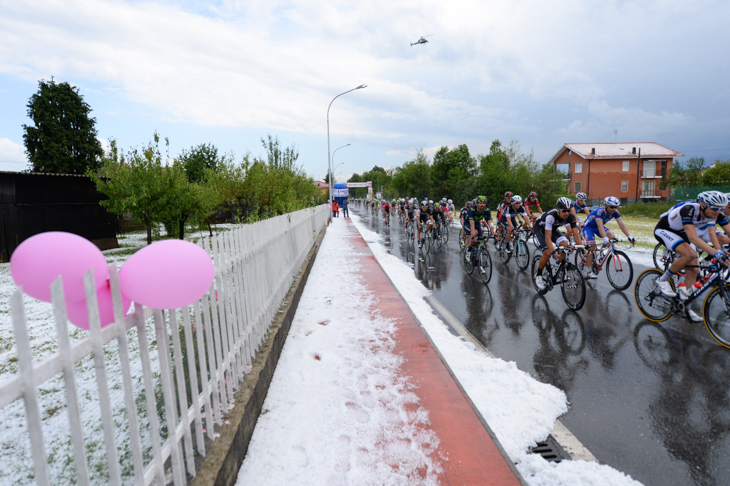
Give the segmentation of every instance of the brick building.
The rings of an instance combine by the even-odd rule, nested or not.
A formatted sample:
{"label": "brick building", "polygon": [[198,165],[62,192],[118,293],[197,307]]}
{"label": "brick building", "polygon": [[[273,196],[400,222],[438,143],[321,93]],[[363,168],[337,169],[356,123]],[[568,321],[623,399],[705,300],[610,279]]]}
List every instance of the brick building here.
{"label": "brick building", "polygon": [[567,173],[569,181],[569,193],[574,194],[581,192],[587,193],[590,203],[596,203],[608,196],[618,197],[623,204],[640,200],[648,201],[669,198],[669,187],[660,190],[660,182],[668,177],[671,173],[674,159],[684,155],[675,151],[653,142],[641,143],[565,143],[550,161],[557,169]]}

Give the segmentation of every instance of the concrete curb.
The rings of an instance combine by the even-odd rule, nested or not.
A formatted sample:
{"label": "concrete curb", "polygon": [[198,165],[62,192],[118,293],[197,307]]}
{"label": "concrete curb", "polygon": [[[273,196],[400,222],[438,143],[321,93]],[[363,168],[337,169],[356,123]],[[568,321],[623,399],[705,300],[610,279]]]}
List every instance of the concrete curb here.
{"label": "concrete curb", "polygon": [[220,438],[215,441],[206,456],[201,467],[192,483],[193,486],[212,485],[230,486],[236,483],[240,467],[245,455],[266,396],[276,367],[298,306],[299,301],[327,228],[326,225],[321,231],[301,270],[284,300],[270,329],[257,355],[251,371],[245,377],[241,389],[236,396],[234,410],[225,418],[231,423],[220,428]]}

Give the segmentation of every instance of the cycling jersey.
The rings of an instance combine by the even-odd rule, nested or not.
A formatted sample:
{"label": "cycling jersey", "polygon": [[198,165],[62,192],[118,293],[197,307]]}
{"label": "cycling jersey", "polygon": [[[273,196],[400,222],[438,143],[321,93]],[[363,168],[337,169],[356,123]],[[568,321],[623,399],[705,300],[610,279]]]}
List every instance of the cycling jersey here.
{"label": "cycling jersey", "polygon": [[554,209],[542,214],[540,218],[537,219],[535,226],[535,230],[543,233],[547,230],[553,231],[557,229],[561,226],[569,226],[572,228],[577,228],[577,217],[571,213],[564,219],[560,219],[558,209]]}
{"label": "cycling jersey", "polygon": [[[533,213],[533,209],[540,209],[540,206],[539,201],[536,197],[533,202],[528,197],[523,203],[524,206],[529,213]],[[534,208],[532,207],[535,206]]]}
{"label": "cycling jersey", "polygon": [[390,213],[391,207],[392,206],[388,203],[384,203],[382,206],[382,207],[385,212],[386,213]]}
{"label": "cycling jersey", "polygon": [[465,218],[465,222],[464,224],[466,231],[470,232],[471,228],[470,221],[475,221],[475,229],[477,232],[478,237],[482,237],[482,221],[486,222],[492,220],[491,214],[490,210],[486,208],[482,211],[479,211],[474,208],[469,209]]}
{"label": "cycling jersey", "polygon": [[434,206],[436,207],[431,208],[434,219],[437,223],[443,216],[443,214],[441,210],[438,206]]}
{"label": "cycling jersey", "polygon": [[611,215],[604,207],[602,207],[591,212],[588,216],[585,221],[585,227],[589,227],[595,231],[599,230],[596,222],[599,218],[604,225],[614,217],[617,221],[621,219],[621,216],[617,208]]}
{"label": "cycling jersey", "polygon": [[427,222],[430,218],[432,216],[432,212],[430,208],[425,208],[427,209],[420,209],[418,212],[418,216],[421,222]]}
{"label": "cycling jersey", "polygon": [[577,213],[581,212],[589,208],[585,202],[582,205],[578,204],[578,200],[572,202],[572,207],[575,211]]}
{"label": "cycling jersey", "polygon": [[511,202],[508,202],[503,200],[498,206],[496,212],[497,210],[497,219],[500,220],[501,218],[502,212],[504,211],[505,207],[511,204]]}
{"label": "cycling jersey", "polygon": [[510,204],[505,207],[502,213],[500,221],[504,220],[508,217],[512,218],[514,222],[515,217],[519,215],[526,218],[528,214],[524,205],[520,205],[518,208],[514,208],[514,204]]}
{"label": "cycling jersey", "polygon": [[696,202],[686,202],[688,203],[676,205],[667,212],[662,214],[656,228],[669,230],[679,234],[684,233],[684,224],[690,224],[694,225],[697,231],[702,231],[711,226],[717,225],[724,226],[728,224],[727,216],[721,211],[716,218],[707,217],[702,214],[700,203]]}

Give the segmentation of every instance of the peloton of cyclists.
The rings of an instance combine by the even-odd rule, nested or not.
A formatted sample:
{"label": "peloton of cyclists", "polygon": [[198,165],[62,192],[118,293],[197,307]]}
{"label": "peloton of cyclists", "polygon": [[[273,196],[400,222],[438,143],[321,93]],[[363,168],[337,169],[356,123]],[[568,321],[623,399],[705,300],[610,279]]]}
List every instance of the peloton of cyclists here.
{"label": "peloton of cyclists", "polygon": [[[654,230],[655,238],[668,249],[673,250],[678,256],[656,283],[662,293],[671,297],[679,296],[681,300],[686,300],[694,288],[698,273],[697,260],[697,249],[704,251],[713,256],[717,264],[726,264],[727,254],[722,250],[714,226],[719,225],[726,231],[730,230],[730,224],[724,211],[728,205],[728,197],[719,191],[706,191],[699,194],[696,201],[677,205],[662,215]],[[678,288],[678,293],[673,290],[669,280],[683,269],[685,272],[685,285]],[[687,317],[694,322],[699,322],[703,319],[690,309],[687,309]],[[701,236],[705,229],[711,246]]]}
{"label": "peloton of cyclists", "polygon": [[585,242],[588,247],[588,252],[585,259],[586,265],[589,269],[586,275],[586,279],[596,279],[597,277],[591,270],[593,263],[593,252],[596,247],[596,235],[599,235],[603,240],[604,247],[610,244],[610,239],[615,237],[614,233],[605,226],[611,219],[616,219],[617,223],[622,231],[627,237],[632,244],[635,244],[635,238],[631,237],[629,231],[621,217],[619,210],[618,212],[619,201],[616,197],[610,196],[604,199],[604,207],[590,212],[583,227],[583,232],[585,236]]}
{"label": "peloton of cyclists", "polygon": [[[560,197],[556,203],[556,208],[542,214],[535,224],[535,235],[543,254],[539,261],[537,273],[535,280],[536,284],[539,289],[544,289],[547,284],[543,275],[543,271],[551,256],[555,251],[555,245],[562,246],[569,246],[569,239],[560,231],[559,226],[570,226],[575,240],[577,244],[582,244],[580,232],[578,229],[576,216],[571,211],[572,201],[566,197]],[[556,256],[560,259],[565,257],[565,254]]]}

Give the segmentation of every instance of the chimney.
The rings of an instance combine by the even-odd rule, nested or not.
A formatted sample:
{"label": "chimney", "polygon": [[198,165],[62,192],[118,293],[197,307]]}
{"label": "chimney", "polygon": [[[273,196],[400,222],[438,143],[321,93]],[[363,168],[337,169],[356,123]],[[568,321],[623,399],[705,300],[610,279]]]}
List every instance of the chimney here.
{"label": "chimney", "polygon": [[591,155],[595,155],[596,154],[595,149],[596,148],[592,148],[591,151]]}
{"label": "chimney", "polygon": [[632,154],[634,154],[634,156],[637,152],[637,151],[636,147],[632,147]]}

